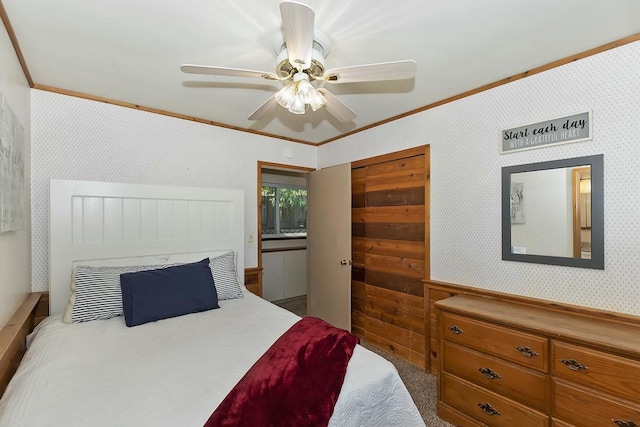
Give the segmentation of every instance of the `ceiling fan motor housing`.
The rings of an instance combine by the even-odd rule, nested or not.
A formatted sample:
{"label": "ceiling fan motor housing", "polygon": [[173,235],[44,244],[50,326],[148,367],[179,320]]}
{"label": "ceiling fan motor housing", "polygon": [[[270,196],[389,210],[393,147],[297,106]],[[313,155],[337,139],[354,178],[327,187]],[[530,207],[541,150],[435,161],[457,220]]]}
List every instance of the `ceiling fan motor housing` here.
{"label": "ceiling fan motor housing", "polygon": [[[318,79],[324,75],[325,67],[324,62],[330,51],[330,38],[321,31],[314,29],[313,46],[311,64],[308,68],[301,71],[309,75],[310,80]],[[291,76],[297,72],[296,67],[292,65],[288,58],[284,36],[281,32],[276,37],[273,43],[273,47],[274,51],[277,56],[276,64],[276,73],[279,77],[284,78]]]}

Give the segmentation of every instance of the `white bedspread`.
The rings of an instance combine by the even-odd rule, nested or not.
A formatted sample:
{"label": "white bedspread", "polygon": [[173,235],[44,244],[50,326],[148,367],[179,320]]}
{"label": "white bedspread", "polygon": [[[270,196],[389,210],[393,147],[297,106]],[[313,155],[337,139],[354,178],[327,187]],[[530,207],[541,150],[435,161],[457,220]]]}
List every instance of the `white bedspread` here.
{"label": "white bedspread", "polygon": [[[127,329],[123,317],[71,325],[61,322],[59,317],[48,318],[35,331],[32,343],[0,403],[0,426],[22,427],[41,426],[119,426],[202,426],[228,392],[275,340],[299,318],[293,314],[246,292],[245,299],[220,301],[221,309],[169,319]],[[344,384],[330,422],[330,426],[425,426],[393,364],[358,345],[349,364]]]}

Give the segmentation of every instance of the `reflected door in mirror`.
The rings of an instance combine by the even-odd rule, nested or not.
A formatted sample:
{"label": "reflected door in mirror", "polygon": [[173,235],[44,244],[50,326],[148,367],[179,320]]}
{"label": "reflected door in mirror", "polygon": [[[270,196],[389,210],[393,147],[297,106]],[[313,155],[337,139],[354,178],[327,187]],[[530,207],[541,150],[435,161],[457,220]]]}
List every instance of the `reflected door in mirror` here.
{"label": "reflected door in mirror", "polygon": [[591,259],[591,167],[575,167],[572,172],[573,196],[573,257],[587,259]]}

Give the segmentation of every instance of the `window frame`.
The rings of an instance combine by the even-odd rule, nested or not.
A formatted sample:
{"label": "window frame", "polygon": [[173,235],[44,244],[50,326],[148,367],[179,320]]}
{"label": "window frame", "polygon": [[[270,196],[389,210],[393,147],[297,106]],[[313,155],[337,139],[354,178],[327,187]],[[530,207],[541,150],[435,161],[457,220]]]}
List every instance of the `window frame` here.
{"label": "window frame", "polygon": [[[275,201],[275,229],[277,232],[273,234],[266,234],[262,233],[261,237],[263,240],[280,239],[285,239],[289,238],[293,239],[298,238],[306,238],[307,234],[306,227],[304,232],[298,233],[281,233],[280,222],[280,191],[282,188],[302,190],[307,191],[307,187],[302,185],[276,183],[264,181],[261,184],[261,193],[262,191],[262,187],[272,187],[276,188]],[[308,191],[307,193],[307,201],[308,199]],[[263,232],[264,228],[262,228]]]}

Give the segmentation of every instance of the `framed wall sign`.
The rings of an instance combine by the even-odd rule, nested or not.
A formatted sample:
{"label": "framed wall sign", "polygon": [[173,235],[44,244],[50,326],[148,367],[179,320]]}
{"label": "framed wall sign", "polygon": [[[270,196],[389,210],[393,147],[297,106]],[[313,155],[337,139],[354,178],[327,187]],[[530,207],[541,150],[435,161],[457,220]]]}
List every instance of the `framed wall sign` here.
{"label": "framed wall sign", "polygon": [[592,127],[591,110],[586,112],[578,113],[530,124],[523,125],[506,129],[500,130],[500,154],[523,150],[539,148],[553,145],[583,141],[592,139]]}

